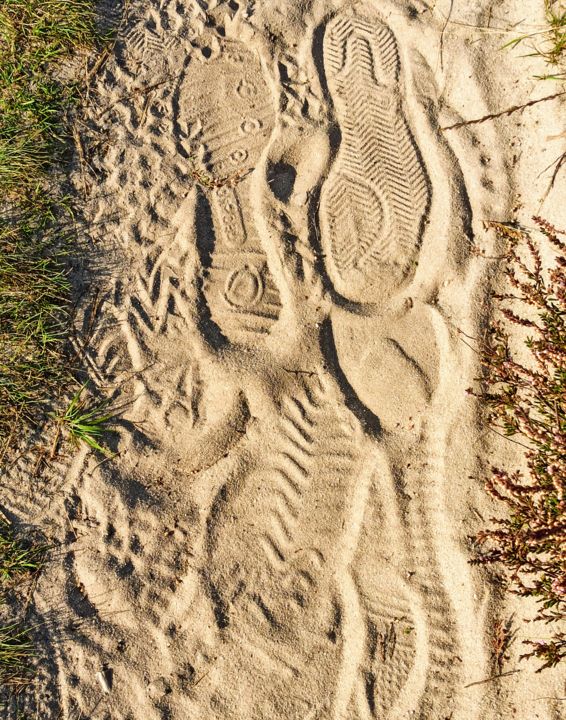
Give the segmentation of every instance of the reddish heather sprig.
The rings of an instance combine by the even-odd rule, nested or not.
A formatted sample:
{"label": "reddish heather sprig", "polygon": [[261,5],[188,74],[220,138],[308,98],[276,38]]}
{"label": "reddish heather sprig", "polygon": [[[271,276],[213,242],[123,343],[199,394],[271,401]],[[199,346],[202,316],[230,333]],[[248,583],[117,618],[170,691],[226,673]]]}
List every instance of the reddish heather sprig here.
{"label": "reddish heather sprig", "polygon": [[[508,249],[504,272],[511,291],[493,297],[502,318],[493,321],[481,354],[484,371],[483,388],[479,395],[487,405],[489,422],[508,436],[520,436],[520,442],[525,445],[526,474],[495,467],[486,483],[487,492],[507,507],[507,517],[493,520],[493,527],[479,532],[476,538],[481,548],[475,563],[501,563],[507,569],[512,590],[519,595],[535,597],[539,608],[536,620],[550,622],[564,619],[566,606],[566,240],[566,234],[538,216],[533,219],[555,257],[554,266],[545,269],[540,250],[531,232],[500,223],[488,223]],[[556,630],[550,639],[529,641],[530,650],[522,657],[535,657],[543,661],[539,670],[556,665],[566,657],[566,635]],[[529,334],[525,341],[529,359],[519,360],[511,339],[513,324]]]}

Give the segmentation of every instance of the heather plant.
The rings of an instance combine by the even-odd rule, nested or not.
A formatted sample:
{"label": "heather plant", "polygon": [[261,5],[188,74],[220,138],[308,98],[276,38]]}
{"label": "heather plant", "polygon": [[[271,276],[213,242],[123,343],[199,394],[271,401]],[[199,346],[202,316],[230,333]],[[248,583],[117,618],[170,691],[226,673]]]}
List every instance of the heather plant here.
{"label": "heather plant", "polygon": [[[506,569],[512,591],[522,596],[534,598],[538,609],[535,620],[548,624],[544,639],[527,640],[528,650],[522,657],[535,657],[543,661],[538,670],[554,666],[566,657],[566,635],[554,621],[564,620],[566,604],[566,249],[565,234],[540,218],[534,217],[540,242],[535,241],[534,232],[499,223],[489,223],[507,248],[505,272],[506,287],[502,293],[493,295],[499,315],[492,323],[481,352],[485,383],[480,396],[487,405],[490,424],[498,431],[524,445],[525,468],[513,470],[495,467],[486,483],[487,491],[508,508],[505,517],[492,520],[493,526],[481,531],[476,538],[480,547],[476,563],[500,563]],[[542,246],[553,255],[551,262],[543,262]]]}

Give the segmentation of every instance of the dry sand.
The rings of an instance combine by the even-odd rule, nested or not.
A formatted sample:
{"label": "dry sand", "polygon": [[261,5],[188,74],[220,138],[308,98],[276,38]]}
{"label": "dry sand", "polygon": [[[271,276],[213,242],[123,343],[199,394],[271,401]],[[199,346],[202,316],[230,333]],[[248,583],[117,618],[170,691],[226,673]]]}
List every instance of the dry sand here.
{"label": "dry sand", "polygon": [[[541,65],[499,48],[518,30],[537,22],[535,1],[410,2],[327,0],[136,0],[112,56],[94,82],[87,121],[101,140],[77,182],[88,207],[94,284],[84,298],[77,332],[87,346],[89,368],[103,388],[120,389],[124,408],[115,447],[120,456],[106,463],[86,451],[53,467],[48,481],[28,479],[33,460],[22,459],[2,490],[11,513],[40,527],[62,545],[37,586],[38,618],[45,626],[47,653],[37,691],[38,717],[71,720],[382,720],[558,720],[564,705],[559,671],[535,675],[536,664],[519,664],[520,640],[542,631],[522,623],[533,609],[504,599],[472,565],[469,537],[493,513],[480,480],[498,447],[478,419],[477,403],[465,393],[478,373],[477,358],[466,339],[476,337],[487,315],[485,296],[495,267],[493,240],[481,227],[484,219],[524,219],[539,211],[550,175],[544,170],[563,149],[559,103],[543,103],[521,114],[456,130],[441,129],[554,91],[531,77]],[[501,679],[494,679],[493,640],[496,624],[514,612],[518,635]],[[541,209],[550,220],[566,225],[560,178]],[[33,500],[21,491],[22,481],[33,486]]]}

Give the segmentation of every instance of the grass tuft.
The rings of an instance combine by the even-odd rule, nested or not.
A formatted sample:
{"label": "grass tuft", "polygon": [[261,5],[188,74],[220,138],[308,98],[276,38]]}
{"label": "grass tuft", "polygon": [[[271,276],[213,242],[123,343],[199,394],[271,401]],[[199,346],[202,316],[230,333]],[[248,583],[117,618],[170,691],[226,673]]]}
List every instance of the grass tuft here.
{"label": "grass tuft", "polygon": [[[508,249],[505,273],[508,291],[494,296],[502,320],[493,320],[488,338],[481,352],[485,372],[484,389],[479,395],[486,402],[492,427],[508,437],[517,438],[525,448],[526,472],[495,467],[486,483],[486,490],[508,510],[505,517],[492,520],[493,525],[476,536],[481,548],[476,563],[500,563],[506,569],[512,590],[519,595],[534,598],[539,608],[535,620],[550,624],[566,618],[566,559],[564,543],[566,531],[566,235],[542,219],[535,218],[541,239],[545,238],[555,257],[552,267],[545,269],[539,244],[533,238],[533,233],[500,223],[490,224]],[[545,639],[527,641],[530,649],[523,657],[537,657],[543,662],[539,670],[556,665],[566,657],[566,634],[552,625],[551,632]],[[517,346],[510,334],[512,325],[518,326],[526,335],[523,347]]]}
{"label": "grass tuft", "polygon": [[108,457],[114,456],[111,452],[101,444],[101,439],[108,429],[109,424],[114,416],[113,412],[109,411],[109,403],[105,401],[93,404],[84,395],[87,385],[83,385],[71,399],[65,412],[54,416],[60,426],[67,434],[71,443],[77,447],[82,443]]}
{"label": "grass tuft", "polygon": [[[45,558],[46,546],[44,545],[24,540],[17,536],[12,525],[0,515],[0,590],[20,580],[23,576],[37,573],[41,567]],[[0,593],[0,604],[3,597]]]}
{"label": "grass tuft", "polygon": [[13,434],[20,431],[22,422],[37,423],[49,402],[68,379],[64,353],[68,322],[69,282],[66,272],[66,258],[70,235],[64,223],[66,204],[50,175],[67,147],[66,113],[77,97],[77,87],[55,76],[71,57],[83,49],[94,47],[99,39],[95,26],[95,10],[92,0],[4,0],[0,5],[0,385],[0,445],[6,446]]}
{"label": "grass tuft", "polygon": [[5,625],[0,625],[0,685],[10,686],[16,690],[24,686],[29,682],[32,671],[32,663],[34,655],[34,648],[30,636],[30,629],[18,623],[13,623]]}
{"label": "grass tuft", "polygon": [[[546,18],[548,24],[548,28],[544,46],[539,49],[539,53],[546,61],[550,65],[558,66],[562,61],[566,48],[566,5],[563,0],[545,0]],[[562,72],[560,77],[564,77],[564,72]]]}
{"label": "grass tuft", "polygon": [[542,76],[536,76],[540,79],[566,80],[566,72],[564,68],[564,59],[566,48],[566,0],[544,0],[545,14],[545,27],[539,31],[518,36],[505,44],[503,48],[516,47],[526,42],[532,46],[532,52],[528,55],[542,58],[550,67],[554,68],[554,72],[549,73]]}

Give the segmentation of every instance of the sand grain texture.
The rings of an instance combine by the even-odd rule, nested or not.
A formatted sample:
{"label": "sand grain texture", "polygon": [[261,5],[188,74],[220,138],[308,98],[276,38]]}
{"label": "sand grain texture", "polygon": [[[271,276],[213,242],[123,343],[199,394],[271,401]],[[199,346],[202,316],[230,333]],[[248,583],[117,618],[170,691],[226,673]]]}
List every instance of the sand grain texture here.
{"label": "sand grain texture", "polygon": [[[491,123],[446,134],[439,127],[510,104],[497,91],[509,70],[489,33],[480,51],[472,26],[485,24],[492,2],[452,8],[459,27],[445,25],[450,3],[258,0],[254,2],[132,1],[113,56],[96,79],[90,122],[103,139],[87,187],[93,241],[101,251],[98,310],[87,353],[91,370],[103,386],[118,387],[130,402],[122,417],[115,461],[102,463],[85,452],[67,463],[32,514],[13,484],[10,505],[62,540],[61,556],[50,564],[37,590],[51,650],[44,667],[49,689],[35,699],[41,718],[136,720],[464,720],[558,718],[561,703],[533,698],[561,694],[555,673],[542,680],[529,667],[507,679],[467,687],[494,674],[490,633],[495,618],[509,612],[472,565],[468,536],[479,527],[478,514],[493,515],[478,478],[489,451],[474,402],[465,392],[478,372],[477,358],[459,334],[478,335],[491,266],[477,251],[494,251],[481,220],[509,217],[522,182],[544,168],[545,159],[510,160],[510,137],[520,144],[521,129]],[[84,299],[84,327],[92,325],[88,298]],[[502,24],[514,12],[497,4]],[[96,678],[101,671],[110,685],[107,693]],[[516,652],[505,669],[516,670]]]}

